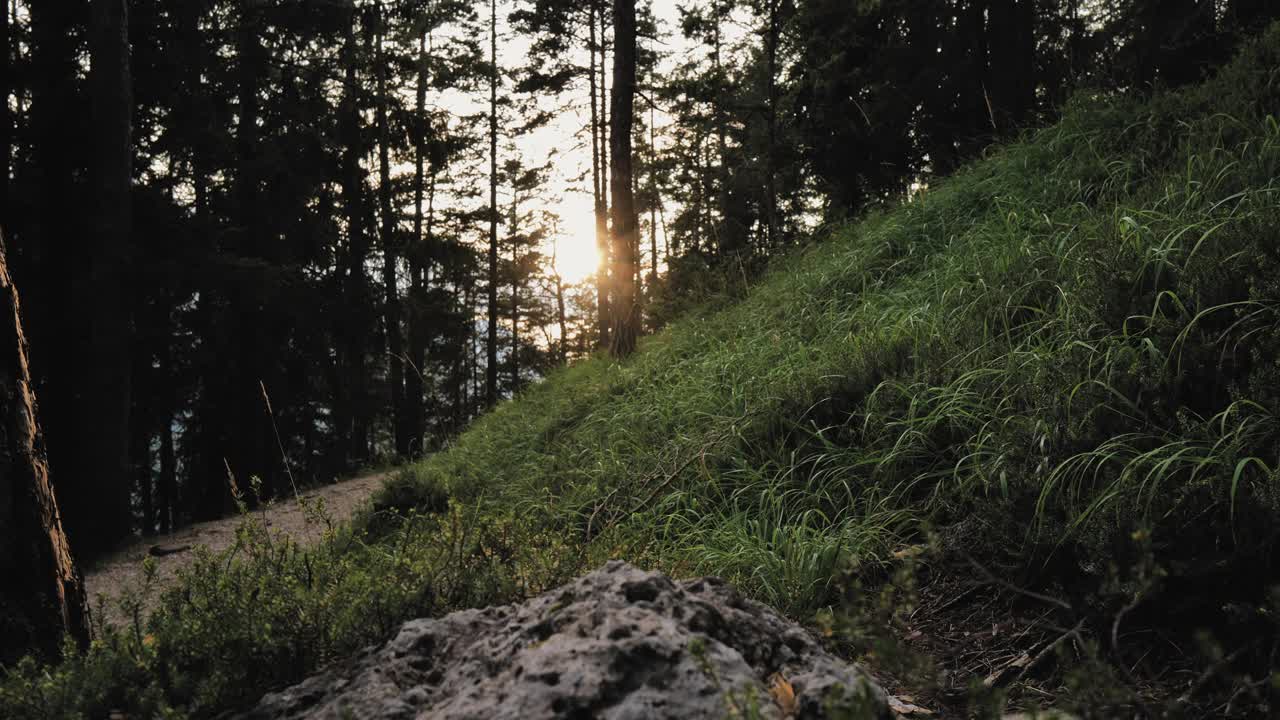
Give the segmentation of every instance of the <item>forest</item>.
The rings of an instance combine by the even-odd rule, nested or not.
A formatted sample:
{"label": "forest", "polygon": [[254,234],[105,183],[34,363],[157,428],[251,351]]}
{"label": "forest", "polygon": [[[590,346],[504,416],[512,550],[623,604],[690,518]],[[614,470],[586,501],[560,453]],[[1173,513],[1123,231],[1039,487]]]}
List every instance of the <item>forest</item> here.
{"label": "forest", "polygon": [[[879,643],[858,624],[898,622],[883,606],[836,613],[846,579],[927,605],[972,563],[1013,589],[1000,603],[1049,596],[1099,614],[1053,620],[1100,646],[1114,694],[1053,690],[1096,718],[1230,712],[1261,718],[1276,697],[1278,630],[1222,620],[1191,623],[1175,595],[1262,621],[1278,568],[1275,337],[1275,87],[1277,2],[1246,0],[6,0],[3,48],[5,170],[0,195],[4,345],[0,573],[17,581],[0,599],[0,716],[203,717],[238,709],[419,617],[531,597],[616,557],[677,575],[718,574],[786,616]],[[80,571],[134,541],[157,542],[188,525],[254,511],[377,468],[392,477],[351,524],[334,524],[322,545],[272,544],[265,526],[247,534],[238,558],[206,555],[129,630],[88,622]],[[890,559],[934,543],[942,558],[908,582]],[[1148,635],[1121,643],[1126,615]],[[1142,666],[1147,650],[1183,675]]]}

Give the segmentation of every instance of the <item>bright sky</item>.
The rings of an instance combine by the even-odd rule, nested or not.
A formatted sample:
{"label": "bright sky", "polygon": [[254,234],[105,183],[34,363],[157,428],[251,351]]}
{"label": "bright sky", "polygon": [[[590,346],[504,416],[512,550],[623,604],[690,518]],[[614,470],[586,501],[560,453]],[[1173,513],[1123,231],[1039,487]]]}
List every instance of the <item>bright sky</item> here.
{"label": "bright sky", "polygon": [[[587,125],[589,117],[584,88],[579,94],[583,97],[581,110],[563,114],[546,127],[518,141],[518,145],[531,165],[551,157],[554,166],[548,196],[553,199],[550,209],[561,217],[557,268],[566,282],[577,283],[594,273],[598,264],[590,184],[591,152],[587,138],[575,138],[574,134]],[[679,14],[676,0],[651,0],[667,50],[684,42],[678,35]],[[521,65],[529,43],[521,38],[508,36],[499,46],[500,59],[507,68]],[[637,99],[637,111],[648,109],[641,100]],[[657,121],[660,128],[665,123],[661,113]],[[499,14],[510,13],[510,6],[504,12],[500,3]],[[551,253],[550,240],[545,250],[548,257]],[[585,181],[572,181],[585,173]],[[659,247],[664,242],[659,228]],[[582,65],[587,63],[583,52]]]}

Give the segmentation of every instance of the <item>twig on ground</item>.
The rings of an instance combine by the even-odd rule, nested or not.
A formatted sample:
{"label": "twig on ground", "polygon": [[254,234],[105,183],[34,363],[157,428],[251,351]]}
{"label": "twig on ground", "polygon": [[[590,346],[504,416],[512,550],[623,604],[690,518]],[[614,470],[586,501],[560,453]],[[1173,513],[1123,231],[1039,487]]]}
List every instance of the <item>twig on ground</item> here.
{"label": "twig on ground", "polygon": [[1011,591],[1037,600],[1055,605],[1069,611],[1073,610],[1071,604],[1061,599],[1021,588],[995,575],[971,557],[966,554],[964,558],[990,582],[1001,586]]}
{"label": "twig on ground", "polygon": [[1177,699],[1177,705],[1185,705],[1222,669],[1233,662],[1241,655],[1255,645],[1257,641],[1248,643],[1207,667],[1187,691]]}
{"label": "twig on ground", "polygon": [[1079,640],[1079,632],[1083,627],[1085,623],[1085,619],[1081,619],[1072,628],[1044,646],[1022,669],[1017,678],[1021,682],[1029,673],[1048,657],[1049,653],[1055,650],[1064,641],[1069,638],[1074,636]]}

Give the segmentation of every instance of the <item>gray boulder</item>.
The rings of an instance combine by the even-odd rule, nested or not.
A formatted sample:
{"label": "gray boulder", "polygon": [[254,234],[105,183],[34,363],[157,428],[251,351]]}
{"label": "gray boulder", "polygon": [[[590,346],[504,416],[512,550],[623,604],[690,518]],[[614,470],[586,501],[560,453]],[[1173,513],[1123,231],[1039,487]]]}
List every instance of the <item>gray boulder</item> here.
{"label": "gray boulder", "polygon": [[709,578],[680,582],[615,561],[565,586],[521,604],[457,612],[442,618],[406,622],[392,641],[331,667],[294,687],[268,695],[243,718],[403,718],[482,719],[607,718],[625,720],[668,718],[889,718],[885,695],[861,670],[825,652],[808,632],[762,605],[746,599],[722,581]]}

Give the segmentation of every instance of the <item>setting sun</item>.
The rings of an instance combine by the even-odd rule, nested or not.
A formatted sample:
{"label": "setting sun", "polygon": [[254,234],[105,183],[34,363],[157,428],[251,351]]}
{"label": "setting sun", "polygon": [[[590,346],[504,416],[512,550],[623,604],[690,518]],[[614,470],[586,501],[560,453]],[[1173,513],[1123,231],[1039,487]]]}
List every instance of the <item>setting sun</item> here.
{"label": "setting sun", "polygon": [[599,256],[594,237],[575,234],[558,239],[556,269],[565,283],[572,284],[579,284],[595,273],[599,264]]}
{"label": "setting sun", "polygon": [[557,237],[549,238],[544,250],[548,257],[555,255],[555,269],[566,284],[579,284],[595,273],[599,265],[599,255],[596,244],[594,216],[590,204],[590,198],[570,193],[560,199],[560,209],[563,214]]}

